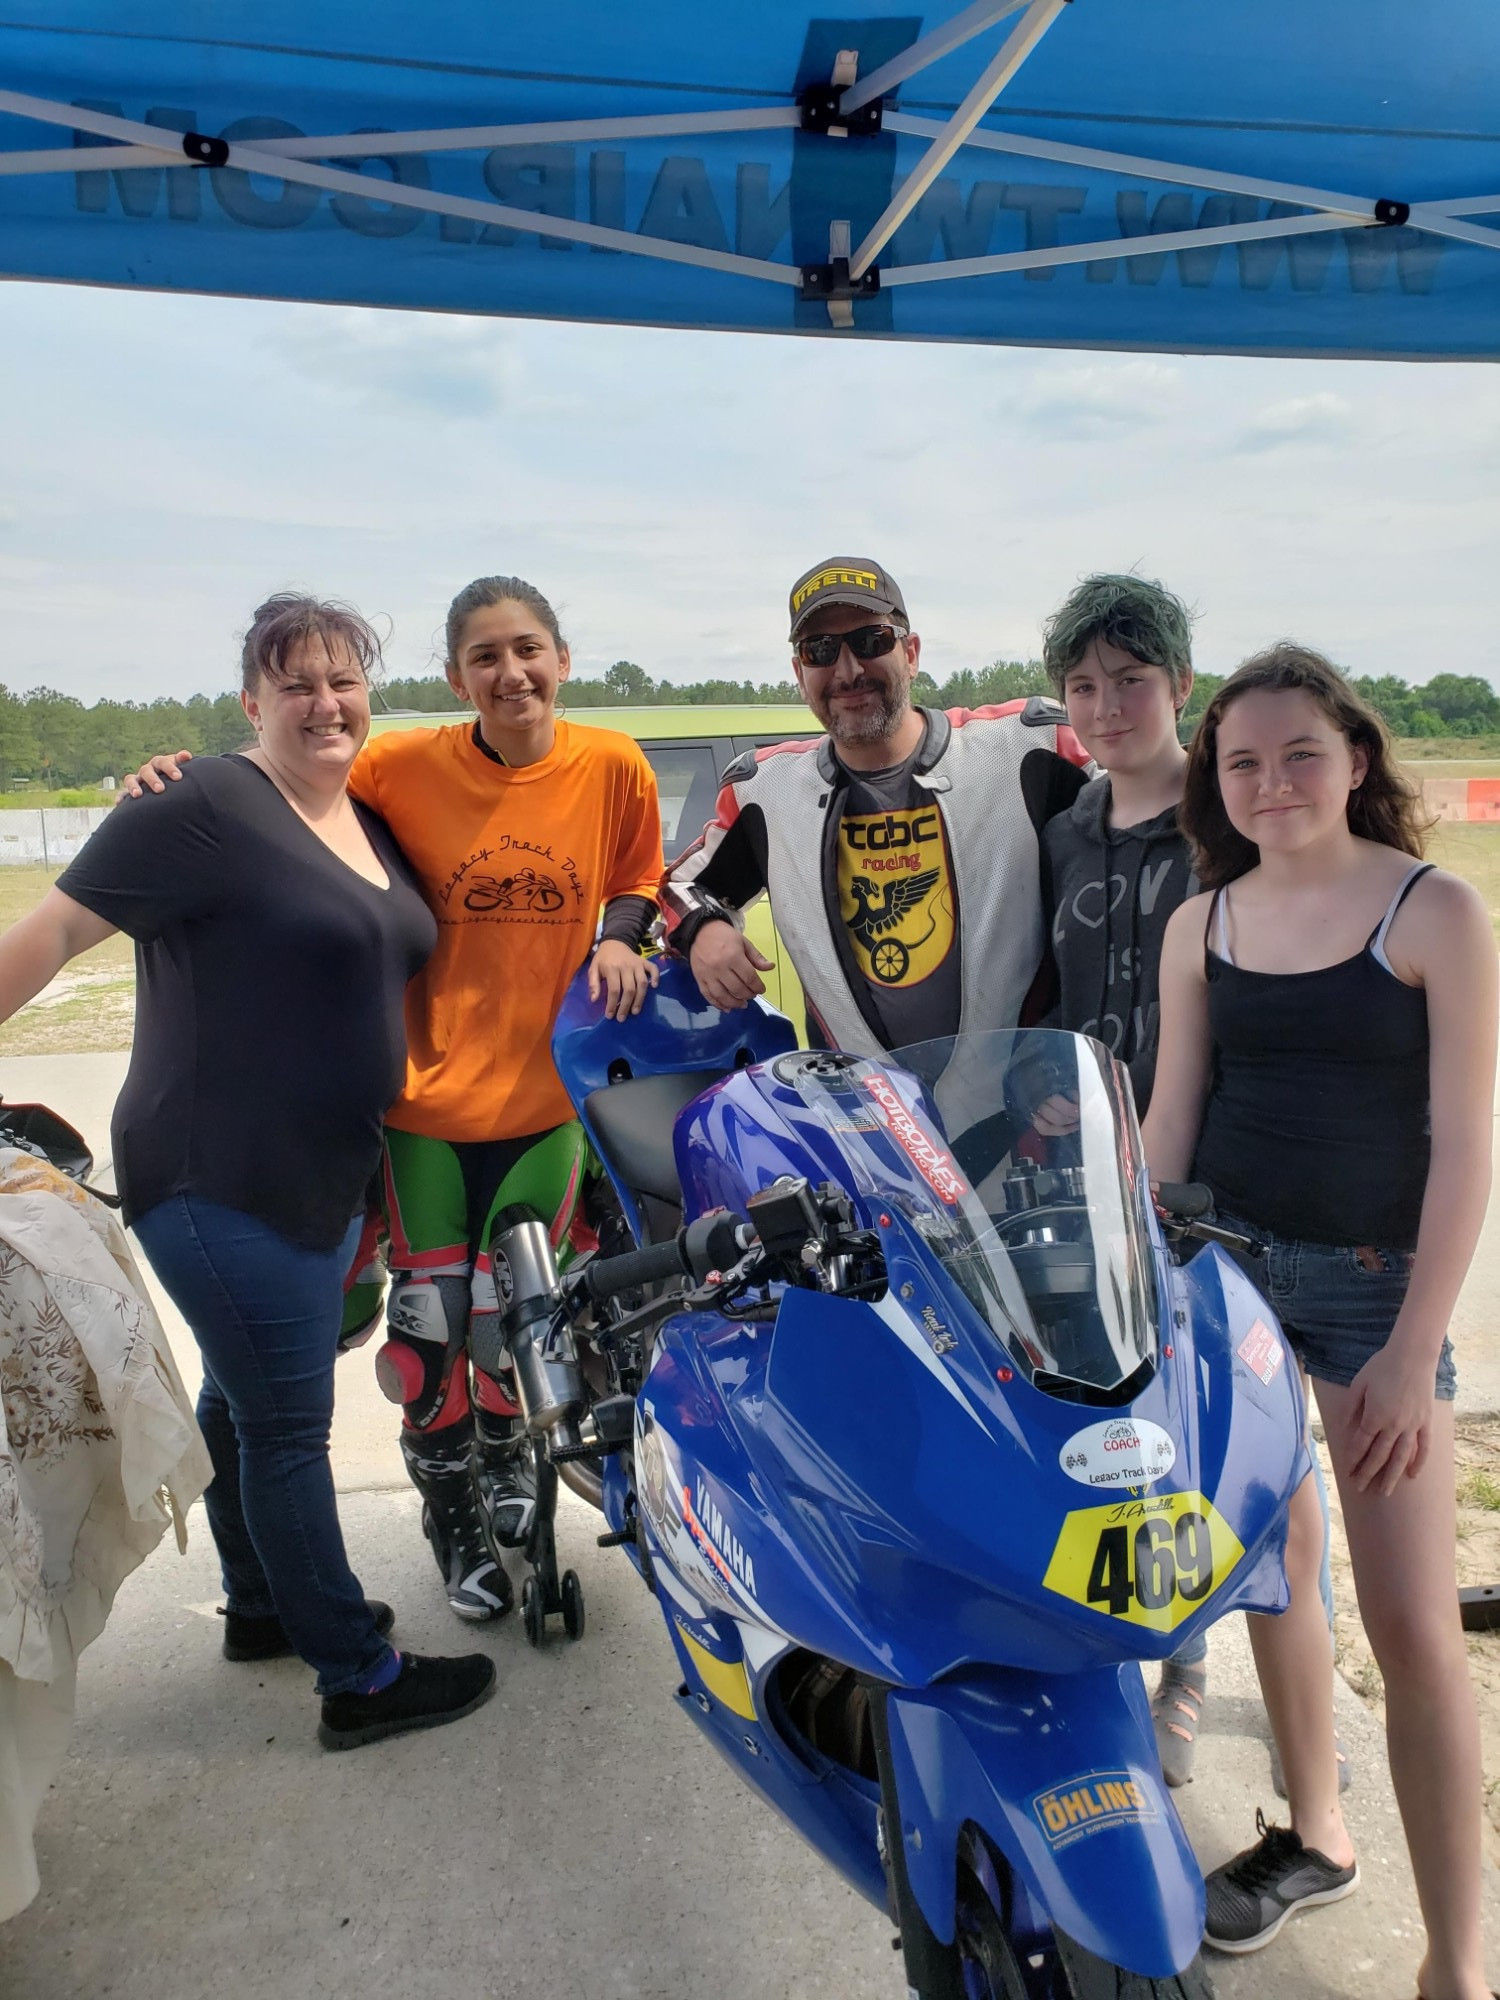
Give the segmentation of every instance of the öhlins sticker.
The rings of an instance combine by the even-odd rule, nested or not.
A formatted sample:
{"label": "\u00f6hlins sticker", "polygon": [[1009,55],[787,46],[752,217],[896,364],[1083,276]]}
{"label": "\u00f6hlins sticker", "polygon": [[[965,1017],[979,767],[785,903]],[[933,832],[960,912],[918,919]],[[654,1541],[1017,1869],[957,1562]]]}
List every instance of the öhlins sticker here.
{"label": "\u00f6hlins sticker", "polygon": [[1154,1823],[1162,1816],[1145,1783],[1126,1770],[1088,1773],[1033,1796],[1031,1808],[1050,1845],[1057,1850],[1089,1835],[1124,1825]]}
{"label": "\u00f6hlins sticker", "polygon": [[1227,1522],[1202,1493],[1194,1491],[1128,1500],[1067,1513],[1042,1583],[1047,1588],[1089,1609],[1159,1631],[1169,1631],[1188,1618],[1244,1557],[1244,1549]]}

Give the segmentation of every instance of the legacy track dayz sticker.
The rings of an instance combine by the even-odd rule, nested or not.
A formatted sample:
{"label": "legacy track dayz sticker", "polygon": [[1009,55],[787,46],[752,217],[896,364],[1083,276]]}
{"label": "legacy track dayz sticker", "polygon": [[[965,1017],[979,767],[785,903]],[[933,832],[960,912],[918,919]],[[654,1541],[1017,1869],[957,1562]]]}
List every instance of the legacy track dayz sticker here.
{"label": "legacy track dayz sticker", "polygon": [[1124,1770],[1088,1773],[1035,1795],[1031,1801],[1033,1812],[1050,1845],[1058,1850],[1081,1838],[1119,1826],[1159,1822],[1161,1814],[1144,1780]]}
{"label": "legacy track dayz sticker", "polygon": [[1147,1486],[1164,1477],[1174,1466],[1177,1454],[1175,1442],[1167,1431],[1150,1420],[1123,1418],[1098,1422],[1073,1434],[1059,1453],[1059,1464],[1068,1477],[1084,1485],[1097,1488]]}
{"label": "legacy track dayz sticker", "polygon": [[1188,1618],[1244,1557],[1244,1549],[1228,1524],[1203,1494],[1197,1491],[1134,1499],[1068,1512],[1043,1579],[1043,1586],[1089,1609],[1160,1631],[1169,1631]]}

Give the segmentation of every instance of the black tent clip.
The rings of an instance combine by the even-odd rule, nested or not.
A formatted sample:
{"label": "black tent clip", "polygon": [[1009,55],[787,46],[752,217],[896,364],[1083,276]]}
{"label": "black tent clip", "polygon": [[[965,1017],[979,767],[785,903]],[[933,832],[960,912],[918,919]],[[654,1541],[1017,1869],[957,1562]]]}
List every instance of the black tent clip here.
{"label": "black tent clip", "polygon": [[850,259],[841,256],[821,265],[801,266],[801,300],[829,303],[872,298],[880,292],[880,280],[878,268],[872,266],[859,279],[851,279]]}
{"label": "black tent clip", "polygon": [[187,157],[197,165],[218,168],[225,166],[228,162],[230,149],[227,140],[190,130],[182,135],[182,148]]}
{"label": "black tent clip", "polygon": [[835,129],[846,132],[851,136],[867,136],[880,133],[883,122],[883,103],[879,98],[847,114],[840,113],[840,105],[845,86],[830,83],[808,86],[797,98],[802,131],[826,134]]}
{"label": "black tent clip", "polygon": [[1395,199],[1381,198],[1374,203],[1374,216],[1377,223],[1386,226],[1400,226],[1407,223],[1411,210],[1409,203]]}

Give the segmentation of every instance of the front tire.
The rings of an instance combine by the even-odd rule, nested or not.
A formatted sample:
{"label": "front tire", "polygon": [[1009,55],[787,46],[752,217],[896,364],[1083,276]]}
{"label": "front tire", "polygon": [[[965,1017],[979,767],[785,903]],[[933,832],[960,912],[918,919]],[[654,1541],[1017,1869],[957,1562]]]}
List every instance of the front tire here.
{"label": "front tire", "polygon": [[[986,1855],[987,1866],[979,1863],[981,1836],[970,1832],[960,1852],[957,1885],[956,1927],[951,1984],[928,1987],[921,2000],[1027,2000],[1033,1989],[987,1883],[998,1872],[992,1856]],[[1200,1955],[1180,1974],[1164,1980],[1151,1979],[1104,1961],[1059,1931],[1054,1933],[1055,1962],[1050,1990],[1057,2000],[1214,2000],[1214,1990]]]}

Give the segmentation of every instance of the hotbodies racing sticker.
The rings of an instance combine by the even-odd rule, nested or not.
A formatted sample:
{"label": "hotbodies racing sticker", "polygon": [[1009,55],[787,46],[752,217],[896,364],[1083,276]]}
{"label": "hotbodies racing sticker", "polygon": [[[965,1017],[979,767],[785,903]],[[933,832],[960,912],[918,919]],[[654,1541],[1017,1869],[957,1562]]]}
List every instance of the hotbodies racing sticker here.
{"label": "hotbodies racing sticker", "polygon": [[897,1143],[912,1161],[924,1179],[945,1204],[955,1205],[968,1189],[968,1183],[949,1154],[929,1138],[888,1079],[877,1071],[872,1071],[861,1078],[864,1088],[880,1108],[885,1125]]}

